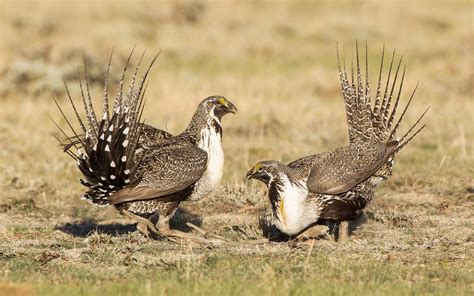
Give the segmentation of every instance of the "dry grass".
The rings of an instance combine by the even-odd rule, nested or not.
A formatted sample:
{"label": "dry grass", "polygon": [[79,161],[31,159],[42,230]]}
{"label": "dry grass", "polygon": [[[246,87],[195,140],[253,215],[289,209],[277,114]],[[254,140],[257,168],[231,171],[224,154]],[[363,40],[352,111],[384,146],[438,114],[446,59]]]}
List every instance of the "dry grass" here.
{"label": "dry grass", "polygon": [[[122,2],[86,3],[47,1],[4,1],[0,1],[0,55],[3,61],[0,65],[0,283],[0,294],[88,295],[93,294],[226,294],[241,295],[265,293],[288,294],[468,294],[473,288],[473,265],[474,131],[472,2],[388,2],[371,1],[273,3],[257,2],[162,2]],[[216,195],[198,203],[186,203],[172,225],[180,228],[188,220],[233,242],[218,249],[185,242],[148,241],[135,232],[135,226],[111,209],[98,209],[78,199],[83,189],[77,181],[79,176],[73,162],[61,153],[50,133],[54,129],[46,116],[59,117],[49,96],[49,91],[64,99],[62,77],[69,82],[77,98],[76,72],[86,51],[94,93],[99,100],[106,59],[115,46],[114,71],[118,70],[134,43],[141,50],[148,47],[149,55],[163,49],[158,65],[152,72],[146,112],[146,121],[176,133],[185,127],[197,103],[207,95],[223,94],[238,106],[239,114],[224,119],[224,141],[226,156],[226,172],[222,187]],[[245,171],[259,159],[291,160],[301,156],[330,149],[346,143],[346,126],[336,70],[335,43],[346,44],[347,56],[352,51],[354,38],[368,41],[373,78],[383,44],[404,54],[408,66],[406,89],[412,89],[419,80],[421,86],[406,121],[412,121],[430,104],[429,128],[399,155],[393,177],[380,189],[374,202],[369,208],[368,222],[360,227],[349,242],[338,243],[326,238],[311,245],[291,243],[250,244],[251,240],[260,239],[259,216],[268,203],[261,184],[243,182]]]}

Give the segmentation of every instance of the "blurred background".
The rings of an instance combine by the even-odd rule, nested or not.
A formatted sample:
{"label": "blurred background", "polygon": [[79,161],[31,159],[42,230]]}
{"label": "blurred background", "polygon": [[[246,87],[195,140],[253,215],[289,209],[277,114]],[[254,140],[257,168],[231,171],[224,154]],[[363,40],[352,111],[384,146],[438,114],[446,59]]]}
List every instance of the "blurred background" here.
{"label": "blurred background", "polygon": [[[472,259],[474,182],[473,15],[472,1],[180,1],[52,1],[0,0],[0,236],[9,239],[0,239],[0,281],[20,281],[32,279],[44,294],[51,294],[49,283],[81,283],[97,292],[112,279],[116,279],[120,295],[125,272],[136,280],[123,283],[131,295],[160,283],[179,294],[183,277],[214,288],[216,279],[231,291],[248,286],[228,279],[235,276],[251,282],[261,291],[285,293],[316,288],[324,294],[361,291],[370,286],[377,292],[381,285],[394,294],[394,287],[431,293],[443,285],[445,293],[472,288]],[[238,107],[240,113],[223,118],[226,165],[222,187],[214,197],[183,205],[187,210],[204,217],[202,226],[241,244],[222,253],[200,249],[196,252],[165,242],[147,241],[132,233],[120,235],[113,231],[130,232],[134,229],[113,210],[94,207],[78,199],[85,189],[78,183],[79,173],[74,162],[61,151],[51,133],[56,131],[48,116],[67,127],[51,98],[56,96],[71,119],[73,113],[67,102],[63,80],[67,83],[74,98],[79,101],[78,71],[83,71],[83,55],[87,62],[93,97],[100,106],[106,65],[113,48],[111,79],[116,83],[128,55],[134,46],[133,66],[146,48],[145,64],[161,51],[158,62],[151,71],[144,117],[148,123],[176,134],[184,130],[200,100],[211,95],[223,95]],[[257,220],[258,211],[268,206],[265,187],[255,182],[244,182],[245,172],[259,160],[276,159],[286,162],[348,144],[347,128],[337,69],[336,43],[349,64],[354,55],[356,38],[363,46],[367,41],[371,84],[374,92],[383,45],[388,57],[394,48],[398,59],[403,54],[407,70],[402,98],[404,104],[418,82],[419,88],[400,131],[406,131],[428,105],[432,107],[426,119],[427,128],[397,156],[393,177],[377,191],[377,196],[368,211],[373,215],[353,241],[340,247],[329,240],[319,240],[310,259],[311,251],[282,244],[262,247],[246,246],[247,240],[261,238]],[[95,233],[103,223],[107,224],[108,234]],[[55,290],[58,295],[72,295],[62,290]],[[143,277],[152,280],[143,285]],[[359,258],[368,263],[361,267]],[[202,269],[211,275],[203,277]]]}
{"label": "blurred background", "polygon": [[224,95],[238,106],[239,114],[224,118],[224,140],[226,156],[226,182],[241,182],[247,169],[258,160],[267,159],[291,160],[301,156],[334,148],[347,142],[346,122],[337,73],[336,50],[337,42],[348,63],[353,58],[356,39],[369,45],[369,68],[374,88],[383,45],[389,52],[396,47],[398,57],[403,54],[407,69],[404,100],[419,81],[420,87],[410,110],[405,127],[429,105],[428,128],[400,156],[401,165],[395,167],[406,174],[395,174],[393,185],[411,183],[427,190],[465,194],[473,168],[473,24],[472,3],[453,1],[342,1],[337,3],[321,1],[266,2],[262,1],[165,1],[161,2],[143,1],[3,1],[1,2],[0,47],[1,182],[8,185],[12,180],[44,184],[73,191],[75,195],[83,189],[78,186],[65,185],[78,178],[73,162],[61,153],[50,133],[55,130],[48,116],[64,124],[51,99],[51,93],[64,103],[68,115],[72,111],[67,105],[63,80],[67,82],[74,97],[79,100],[78,73],[83,71],[83,55],[87,61],[93,96],[100,103],[108,54],[114,49],[111,77],[116,82],[125,61],[133,46],[137,48],[132,63],[136,63],[142,51],[146,49],[145,61],[149,61],[156,53],[161,52],[157,65],[152,69],[145,117],[147,122],[176,134],[186,126],[200,100],[214,94]]}
{"label": "blurred background", "polygon": [[[239,115],[224,118],[224,139],[227,163],[226,180],[241,180],[246,170],[257,160],[273,158],[288,161],[301,156],[346,144],[347,136],[344,109],[339,88],[336,58],[336,42],[345,53],[348,64],[353,56],[355,39],[369,44],[369,64],[374,88],[383,44],[387,50],[397,49],[397,57],[403,54],[407,69],[404,100],[419,81],[420,86],[407,121],[416,117],[427,105],[431,105],[427,130],[402,153],[401,160],[418,164],[400,166],[415,173],[422,169],[450,180],[445,185],[454,183],[473,165],[473,17],[472,2],[450,1],[298,1],[285,2],[245,1],[12,1],[1,0],[0,40],[1,158],[2,183],[17,178],[49,180],[54,173],[68,174],[73,165],[56,147],[54,140],[49,134],[54,129],[47,115],[61,121],[50,97],[50,92],[64,102],[65,94],[63,79],[68,83],[75,98],[79,100],[78,71],[83,71],[82,59],[85,53],[94,96],[99,102],[102,94],[106,62],[113,48],[112,79],[117,80],[124,63],[133,46],[137,48],[133,64],[145,48],[147,62],[158,52],[162,52],[157,64],[152,70],[145,116],[147,122],[175,133],[180,132],[187,124],[199,101],[205,97],[216,94],[224,95],[239,107]],[[429,176],[418,181],[433,184]]]}

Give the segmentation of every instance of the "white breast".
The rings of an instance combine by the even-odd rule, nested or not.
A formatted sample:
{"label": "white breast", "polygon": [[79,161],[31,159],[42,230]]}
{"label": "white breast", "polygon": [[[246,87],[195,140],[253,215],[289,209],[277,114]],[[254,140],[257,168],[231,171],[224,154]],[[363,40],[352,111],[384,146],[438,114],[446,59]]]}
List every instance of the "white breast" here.
{"label": "white breast", "polygon": [[279,176],[283,182],[283,185],[279,191],[281,198],[275,213],[277,220],[276,218],[275,224],[279,229],[288,234],[296,234],[306,227],[306,219],[304,219],[305,212],[304,205],[308,192],[305,181],[297,184],[291,182],[286,175],[283,174]]}
{"label": "white breast", "polygon": [[192,194],[189,198],[189,200],[197,200],[211,193],[215,189],[217,188],[222,178],[224,163],[224,154],[221,143],[221,136],[213,127],[209,127],[201,131],[201,138],[198,145],[201,149],[205,150],[208,154],[207,168],[199,182],[196,184]]}

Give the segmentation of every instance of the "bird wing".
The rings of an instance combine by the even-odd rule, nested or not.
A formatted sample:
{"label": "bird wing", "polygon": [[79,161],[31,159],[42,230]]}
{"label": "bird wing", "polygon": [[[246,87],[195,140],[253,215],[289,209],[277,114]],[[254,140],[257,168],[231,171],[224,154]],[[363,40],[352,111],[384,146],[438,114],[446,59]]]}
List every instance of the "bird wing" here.
{"label": "bird wing", "polygon": [[[400,140],[395,141],[397,130],[411,102],[416,90],[412,92],[409,100],[395,124],[395,117],[402,91],[405,74],[405,67],[401,73],[401,80],[399,77],[402,58],[395,62],[395,51],[393,51],[389,66],[386,82],[382,82],[382,77],[385,49],[382,53],[374,104],[371,103],[371,93],[368,75],[368,56],[367,43],[365,50],[365,81],[364,81],[360,63],[358,45],[356,41],[356,70],[352,64],[350,74],[346,72],[345,61],[341,67],[338,53],[338,65],[342,92],[344,100],[349,134],[350,145],[335,153],[315,167],[310,177],[312,189],[317,192],[342,192],[348,189],[367,178],[379,168],[384,165],[384,161],[398,152],[420,132],[425,126],[417,126],[426,113],[428,108],[416,121]],[[388,163],[384,174],[387,178],[392,171],[391,163]],[[391,147],[397,141],[397,148]]]}
{"label": "bird wing", "polygon": [[184,190],[195,183],[201,178],[207,167],[207,152],[186,141],[170,141],[167,143],[150,147],[148,151],[144,151],[144,156],[141,162],[141,167],[138,171],[143,173],[139,183],[134,187],[125,188],[117,192],[108,198],[111,204],[116,204],[133,201],[153,199],[161,197]]}
{"label": "bird wing", "polygon": [[346,192],[368,178],[373,174],[396,152],[398,141],[393,141],[386,145],[375,142],[363,143],[359,145],[352,145],[340,148],[327,154],[314,164],[310,172],[307,182],[308,189],[313,193],[328,194],[338,194]]}
{"label": "bird wing", "polygon": [[[352,65],[350,76],[347,72],[344,61],[342,69],[339,63],[339,54],[338,59],[341,87],[344,100],[348,125],[350,145],[336,150],[321,157],[313,163],[307,182],[308,188],[311,192],[326,194],[339,194],[352,189],[358,184],[370,177],[419,133],[425,126],[417,126],[428,110],[426,110],[402,137],[400,140],[396,140],[396,132],[411,102],[416,90],[413,91],[408,102],[395,124],[394,120],[402,90],[405,73],[403,68],[399,84],[397,81],[399,76],[402,58],[396,64],[396,70],[392,73],[394,67],[395,55],[395,50],[391,58],[387,77],[383,92],[382,76],[384,53],[382,55],[374,103],[372,107],[368,74],[368,61],[367,44],[365,52],[365,84],[363,80],[359,56],[358,45],[356,41],[356,71]],[[392,164],[388,164],[386,176],[390,175]],[[392,99],[396,97],[395,101],[392,107]]]}
{"label": "bird wing", "polygon": [[293,161],[287,165],[291,170],[292,179],[299,180],[307,179],[310,172],[313,166],[326,156],[326,154],[331,153],[329,152],[323,152],[325,153],[316,154],[308,156],[303,157]]}
{"label": "bird wing", "polygon": [[308,169],[308,170],[312,168],[314,164],[321,160],[325,158],[329,152],[322,152],[324,153],[320,153],[308,156],[303,157],[293,161],[292,162],[288,164],[288,167],[295,169]]}
{"label": "bird wing", "polygon": [[139,140],[139,144],[141,147],[146,146],[158,145],[173,137],[173,135],[172,134],[168,132],[143,123],[142,125],[141,123],[141,132]]}

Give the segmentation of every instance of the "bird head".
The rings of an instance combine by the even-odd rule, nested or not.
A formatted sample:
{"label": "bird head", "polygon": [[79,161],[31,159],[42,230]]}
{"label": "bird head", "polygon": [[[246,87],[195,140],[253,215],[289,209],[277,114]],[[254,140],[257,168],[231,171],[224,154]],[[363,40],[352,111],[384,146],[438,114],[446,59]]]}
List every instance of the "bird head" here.
{"label": "bird head", "polygon": [[246,176],[247,180],[254,179],[264,182],[267,186],[273,178],[280,172],[282,171],[283,164],[277,161],[271,160],[269,161],[263,161],[259,162],[249,170]]}
{"label": "bird head", "polygon": [[217,96],[212,96],[208,97],[205,99],[200,103],[200,107],[204,109],[208,112],[209,115],[217,117],[219,120],[225,115],[229,113],[233,114],[237,113],[237,109],[233,103],[232,103],[224,97],[223,96],[215,95]]}

